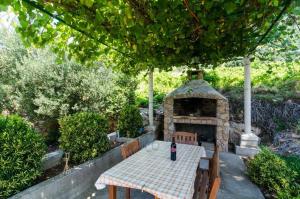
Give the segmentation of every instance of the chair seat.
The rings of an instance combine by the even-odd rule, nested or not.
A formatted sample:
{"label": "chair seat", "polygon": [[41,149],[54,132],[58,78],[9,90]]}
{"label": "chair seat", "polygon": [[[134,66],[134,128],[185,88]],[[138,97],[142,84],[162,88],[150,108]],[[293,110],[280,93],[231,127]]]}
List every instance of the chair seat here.
{"label": "chair seat", "polygon": [[207,159],[202,159],[201,157],[199,165],[200,170],[203,170],[201,171],[205,170],[209,170],[209,160]]}

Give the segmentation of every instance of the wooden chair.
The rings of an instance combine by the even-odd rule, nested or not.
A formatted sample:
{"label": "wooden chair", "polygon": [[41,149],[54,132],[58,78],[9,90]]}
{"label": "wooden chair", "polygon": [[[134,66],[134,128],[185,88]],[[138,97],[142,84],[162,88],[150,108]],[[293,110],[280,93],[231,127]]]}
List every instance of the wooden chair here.
{"label": "wooden chair", "polygon": [[[121,152],[123,159],[125,159],[132,155],[138,151],[140,150],[140,145],[139,140],[135,139],[135,140],[127,144],[123,144],[121,147]],[[126,199],[130,199],[130,188],[125,188],[125,197]]]}
{"label": "wooden chair", "polygon": [[177,143],[186,144],[194,145],[198,145],[197,136],[197,134],[196,133],[182,132],[175,132],[172,137],[176,138],[175,139],[176,144]]}
{"label": "wooden chair", "polygon": [[123,159],[125,159],[132,155],[138,151],[140,150],[140,144],[138,140],[137,139],[127,144],[123,144],[121,147],[121,152]]}
{"label": "wooden chair", "polygon": [[208,171],[204,171],[201,173],[198,174],[195,181],[195,188],[194,199],[206,199],[207,197],[207,192],[209,184],[209,176]]}
{"label": "wooden chair", "polygon": [[219,152],[219,147],[217,144],[215,147],[215,150],[212,157],[209,161],[209,178],[211,186],[212,184],[215,179],[216,178],[220,176],[220,169]]}
{"label": "wooden chair", "polygon": [[219,189],[221,181],[220,177],[220,173],[219,152],[219,145],[218,147],[216,144],[214,153],[212,157],[213,158],[208,158],[204,157],[203,159],[207,159],[209,162],[209,169],[207,170],[203,170],[198,172],[197,177],[198,179],[195,180],[195,183],[197,183],[195,190],[196,194],[194,198],[199,199],[214,199],[217,197],[217,193]]}
{"label": "wooden chair", "polygon": [[217,198],[217,194],[220,187],[221,179],[222,178],[219,177],[215,178],[212,184],[208,199],[215,199]]}

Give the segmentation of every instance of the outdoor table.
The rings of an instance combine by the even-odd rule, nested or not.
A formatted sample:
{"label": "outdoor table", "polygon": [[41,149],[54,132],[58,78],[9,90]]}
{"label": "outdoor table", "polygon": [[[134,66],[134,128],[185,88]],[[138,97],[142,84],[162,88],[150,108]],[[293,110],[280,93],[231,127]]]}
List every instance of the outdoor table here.
{"label": "outdoor table", "polygon": [[196,176],[196,171],[201,157],[205,157],[206,153],[204,148],[200,146],[181,144],[176,144],[177,148],[177,157],[176,161],[170,161],[170,142],[159,141],[155,141],[128,158],[101,174],[95,184],[96,188],[98,189],[104,185],[102,184],[109,185],[109,199],[116,199],[116,186],[143,190],[155,196],[155,198],[166,199],[192,199],[194,192],[194,184]]}

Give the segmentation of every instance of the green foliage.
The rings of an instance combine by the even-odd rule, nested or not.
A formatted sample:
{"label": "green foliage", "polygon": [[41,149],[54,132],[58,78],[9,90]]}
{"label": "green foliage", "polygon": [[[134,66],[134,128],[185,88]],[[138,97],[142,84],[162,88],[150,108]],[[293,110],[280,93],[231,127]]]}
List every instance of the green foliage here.
{"label": "green foliage", "polygon": [[300,187],[297,181],[296,182],[297,176],[296,169],[298,168],[295,166],[290,166],[287,161],[295,161],[290,159],[284,160],[279,156],[272,152],[270,149],[263,147],[260,153],[253,158],[255,159],[250,160],[248,165],[247,170],[248,175],[253,182],[272,193],[275,193],[277,196],[277,198],[284,198],[284,197],[288,198],[299,197],[300,195],[299,189]]}
{"label": "green foliage", "polygon": [[288,198],[299,199],[300,197],[300,158],[296,156],[281,156],[281,157],[285,162],[288,167],[295,172],[296,175],[294,179],[295,179],[295,182],[291,183],[291,189],[290,189],[292,193],[295,197],[291,196],[291,193],[288,192],[284,190],[282,190],[278,193],[279,197],[278,198],[286,199]]}
{"label": "green foliage", "polygon": [[142,117],[139,110],[136,106],[132,105],[126,105],[122,111],[121,111],[118,123],[118,128],[120,135],[120,136],[132,138],[138,137],[141,132],[141,128],[143,127]]}
{"label": "green foliage", "polygon": [[17,63],[22,62],[22,58],[28,55],[28,50],[21,44],[21,40],[17,37],[15,33],[7,31],[3,29],[0,29],[0,110],[4,110],[4,109],[12,111],[15,107],[14,100],[15,99],[14,95],[15,91],[16,93],[15,86],[16,81],[20,76],[16,70]]}
{"label": "green foliage", "polygon": [[[251,77],[252,75],[252,85],[255,98],[279,101],[294,98],[300,98],[296,95],[300,90],[300,63],[296,62],[288,63],[279,62],[267,63],[257,60],[252,63]],[[212,86],[221,91],[231,98],[240,100],[243,96],[243,91],[244,75],[242,66],[220,66],[213,69],[205,69],[204,79],[209,82]],[[177,69],[169,72],[162,72],[154,71],[154,94],[165,95],[185,83],[186,80],[183,68],[182,70]],[[144,76],[140,75],[137,80],[139,84],[136,92],[138,97],[137,102],[138,105],[147,106],[148,90],[147,80]]]}
{"label": "green foliage", "polygon": [[[1,3],[6,6],[10,4],[18,15],[19,25],[18,29],[27,43],[34,43],[41,46],[51,42],[52,47],[62,56],[66,54],[73,56],[82,61],[91,60],[98,60],[100,55],[112,58],[120,64],[122,69],[127,71],[144,69],[153,66],[163,69],[169,69],[173,66],[180,66],[195,63],[205,64],[219,62],[249,53],[258,43],[263,35],[269,28],[284,7],[288,7],[291,1],[280,1],[276,0],[266,1],[246,1],[242,0],[228,1],[205,1],[191,0],[185,3],[180,0],[168,1],[163,0],[153,1],[105,1],[83,0],[79,1],[71,0],[66,2],[60,1],[33,1],[25,0],[21,2],[16,0],[9,2]],[[40,9],[46,9],[48,13],[52,13],[56,16],[56,20],[52,19]],[[272,40],[274,36],[270,36],[262,41],[264,43]],[[73,25],[70,29],[66,24]],[[276,35],[281,35],[279,30]]]}
{"label": "green foliage", "polygon": [[32,185],[36,179],[41,173],[41,164],[43,155],[46,153],[46,148],[42,136],[38,133],[33,130],[33,129],[25,120],[18,116],[14,115],[6,116],[0,115],[0,163],[1,167],[0,172],[0,198],[6,198],[19,192],[28,187]]}
{"label": "green foliage", "polygon": [[220,78],[217,74],[215,70],[213,70],[204,74],[204,78],[203,79],[211,84],[212,86],[216,88],[218,83],[220,80]]}
{"label": "green foliage", "polygon": [[[266,63],[259,61],[252,62],[251,81],[254,93],[254,97],[263,99],[272,100],[278,100],[278,101],[297,97],[297,85],[299,84],[300,74],[300,63],[296,62],[286,63],[282,62],[278,62]],[[228,67],[223,66],[213,69],[207,69],[205,74],[208,78],[205,77],[206,80],[217,88],[217,89],[222,90],[227,93],[230,97],[235,98],[241,98],[243,93],[243,86],[244,80],[243,67],[239,66],[233,67]]]}
{"label": "green foliage", "polygon": [[[96,63],[88,67],[66,59],[58,61],[56,56],[48,49],[38,49],[30,48],[26,49],[20,42],[19,38],[13,33],[6,32],[0,33],[0,45],[3,44],[3,48],[0,47],[0,110],[8,110],[12,113],[16,113],[20,115],[25,115],[32,122],[41,124],[41,120],[44,126],[41,131],[46,130],[47,140],[51,143],[57,141],[58,132],[58,128],[51,129],[57,126],[57,119],[62,116],[82,111],[100,112],[110,118],[115,119],[125,103],[129,101],[134,101],[134,95],[132,96],[136,87],[136,83],[130,76],[119,73],[118,74],[107,68],[102,63]],[[51,122],[54,125],[48,126]]]}
{"label": "green foliage", "polygon": [[32,118],[38,117],[57,118],[60,116],[80,111],[85,111],[102,112],[109,116],[114,116],[121,108],[126,101],[125,94],[126,90],[123,85],[118,85],[119,77],[118,75],[100,65],[87,68],[72,62],[67,61],[61,64],[57,64],[54,56],[47,51],[40,52],[28,58],[24,58],[23,64],[18,65],[17,69],[21,77],[17,81],[16,86],[18,91],[16,101],[20,106],[19,111],[25,113]]}
{"label": "green foliage", "polygon": [[[173,90],[178,87],[186,81],[186,77],[185,76],[181,70],[176,69],[170,72],[155,70],[153,74],[154,82],[154,102],[156,105],[161,103],[165,95]],[[148,79],[146,75],[140,74],[137,78],[137,82],[139,82],[136,92],[137,98],[137,104],[140,106],[144,107],[148,106]]]}
{"label": "green foliage", "polygon": [[106,118],[95,113],[84,112],[80,112],[73,115],[66,116],[60,119],[59,121],[61,136],[59,141],[60,143],[60,147],[66,152],[70,153],[71,162],[76,163],[82,163],[93,158],[97,157],[105,152],[110,149],[110,145],[109,141],[107,137],[108,129],[108,122]]}
{"label": "green foliage", "polygon": [[136,100],[136,105],[139,107],[143,107],[144,108],[148,107],[149,103],[148,98],[141,97],[137,97]]}
{"label": "green foliage", "polygon": [[163,100],[165,96],[165,94],[161,93],[154,93],[154,104],[162,104],[163,102]]}

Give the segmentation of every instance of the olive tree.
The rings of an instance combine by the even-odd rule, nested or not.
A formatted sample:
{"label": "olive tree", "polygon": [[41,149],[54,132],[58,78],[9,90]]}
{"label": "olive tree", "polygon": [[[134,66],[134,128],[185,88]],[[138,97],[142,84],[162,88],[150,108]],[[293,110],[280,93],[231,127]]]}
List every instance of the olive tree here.
{"label": "olive tree", "polygon": [[[117,119],[116,117],[130,96],[131,90],[135,88],[136,83],[127,75],[120,73],[116,73],[99,62],[87,67],[67,59],[58,59],[48,48],[40,49],[30,48],[24,51],[25,47],[19,42],[11,47],[7,44],[6,37],[1,37],[0,41],[4,44],[0,52],[0,57],[3,58],[0,62],[0,66],[5,66],[5,70],[0,73],[0,95],[2,99],[0,103],[2,108],[11,112],[20,114],[26,117],[31,121],[35,123],[37,127],[42,127],[41,131],[53,131],[49,133],[55,135],[53,139],[56,140],[58,126],[57,119],[62,116],[82,111],[86,111],[100,113],[110,118]],[[12,41],[19,40],[15,34]]]}

